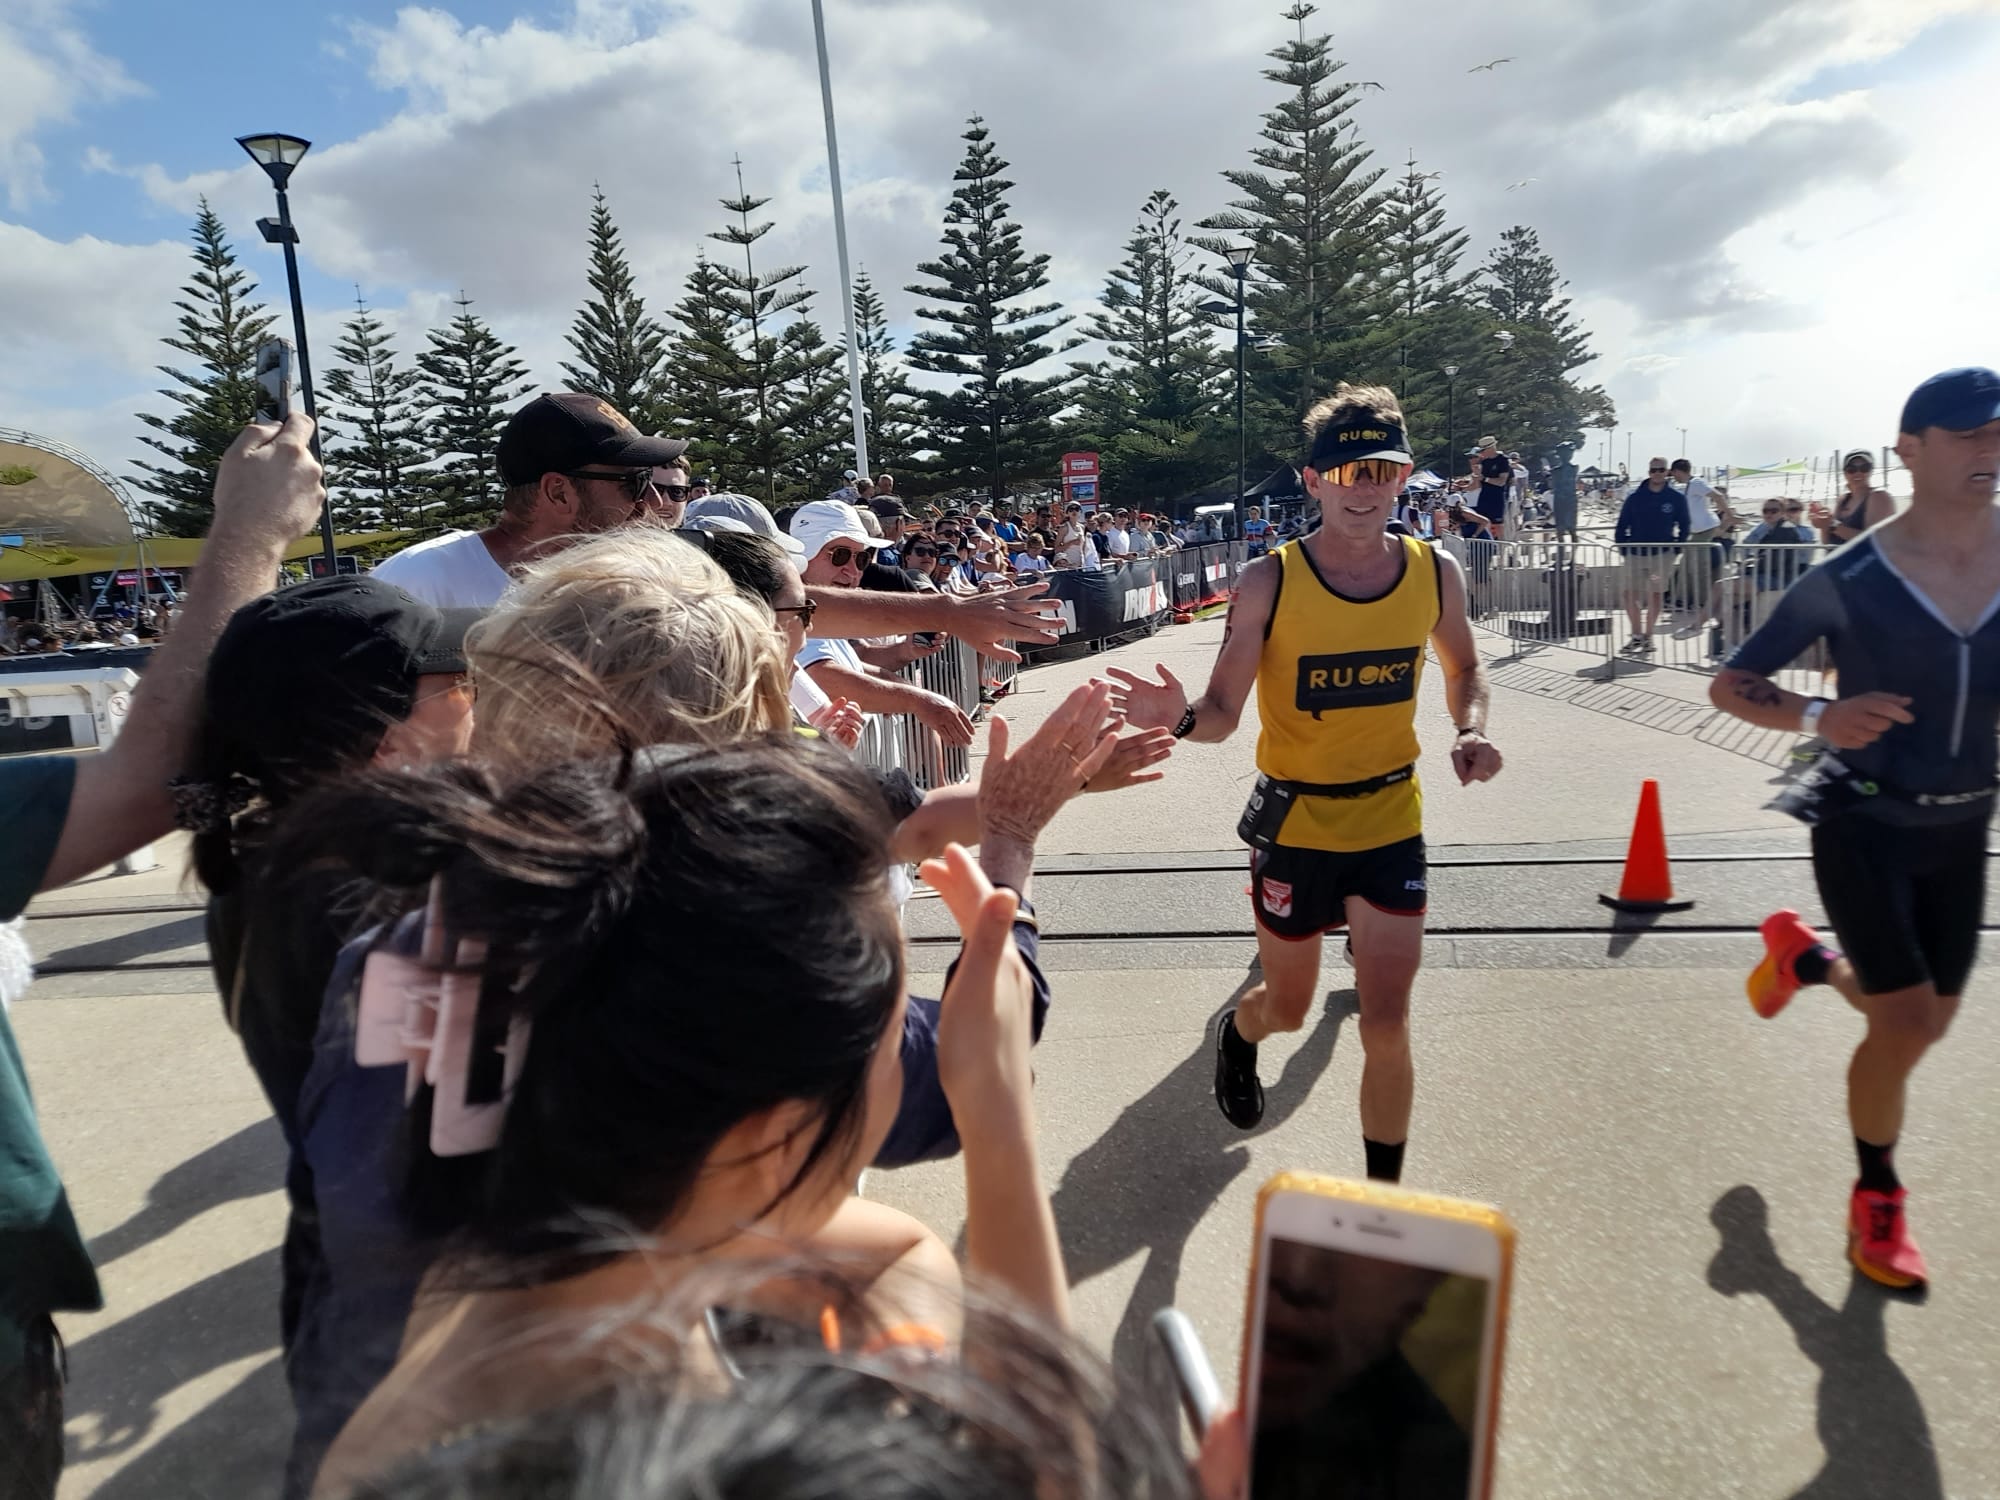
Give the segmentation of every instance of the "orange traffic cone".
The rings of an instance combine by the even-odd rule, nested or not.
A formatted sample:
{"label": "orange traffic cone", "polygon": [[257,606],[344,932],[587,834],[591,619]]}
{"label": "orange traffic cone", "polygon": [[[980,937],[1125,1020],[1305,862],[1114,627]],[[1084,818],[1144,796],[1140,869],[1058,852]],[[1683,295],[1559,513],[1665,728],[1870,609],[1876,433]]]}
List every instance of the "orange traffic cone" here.
{"label": "orange traffic cone", "polygon": [[1692,900],[1675,898],[1665,837],[1658,782],[1649,778],[1643,784],[1618,894],[1600,894],[1600,902],[1622,912],[1653,913],[1688,910],[1695,904]]}

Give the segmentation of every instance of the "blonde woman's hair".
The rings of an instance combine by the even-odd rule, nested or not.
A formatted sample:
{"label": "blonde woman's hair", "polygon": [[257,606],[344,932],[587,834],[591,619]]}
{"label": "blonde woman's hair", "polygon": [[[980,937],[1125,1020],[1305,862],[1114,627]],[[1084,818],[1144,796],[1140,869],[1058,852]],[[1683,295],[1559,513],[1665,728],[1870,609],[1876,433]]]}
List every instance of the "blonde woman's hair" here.
{"label": "blonde woman's hair", "polygon": [[467,659],[478,692],[474,753],[509,780],[564,761],[651,744],[730,745],[789,725],[789,667],[782,635],[768,606],[745,595],[699,547],[664,528],[638,524],[584,539],[526,568],[497,607],[467,635]]}

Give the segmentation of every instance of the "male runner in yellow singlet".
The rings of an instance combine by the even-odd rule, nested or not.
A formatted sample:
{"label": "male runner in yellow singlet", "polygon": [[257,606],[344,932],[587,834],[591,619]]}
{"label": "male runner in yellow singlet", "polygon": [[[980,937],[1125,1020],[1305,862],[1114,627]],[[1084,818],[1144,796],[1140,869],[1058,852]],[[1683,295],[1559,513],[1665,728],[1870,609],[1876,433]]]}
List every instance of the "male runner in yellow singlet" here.
{"label": "male runner in yellow singlet", "polygon": [[1253,680],[1259,696],[1258,782],[1238,832],[1249,844],[1262,980],[1218,1023],[1215,1092],[1224,1116],[1243,1130],[1256,1126],[1264,1111],[1255,1048],[1268,1034],[1302,1028],[1317,994],[1322,933],[1346,924],[1351,934],[1364,1057],[1360,1109],[1368,1176],[1394,1181],[1400,1177],[1414,1086],[1407,1017],[1410,992],[1421,960],[1427,882],[1415,715],[1427,642],[1445,671],[1445,698],[1458,734],[1452,762],[1462,784],[1488,780],[1502,768],[1500,752],[1484,737],[1488,692],[1468,621],[1464,573],[1455,560],[1424,542],[1384,531],[1412,466],[1399,403],[1386,388],[1343,386],[1307,413],[1305,485],[1321,511],[1319,527],[1247,566],[1239,580],[1223,645],[1206,693],[1190,704],[1182,684],[1162,665],[1157,683],[1115,668],[1119,707],[1134,727],[1168,726],[1181,738],[1219,742],[1234,732]]}

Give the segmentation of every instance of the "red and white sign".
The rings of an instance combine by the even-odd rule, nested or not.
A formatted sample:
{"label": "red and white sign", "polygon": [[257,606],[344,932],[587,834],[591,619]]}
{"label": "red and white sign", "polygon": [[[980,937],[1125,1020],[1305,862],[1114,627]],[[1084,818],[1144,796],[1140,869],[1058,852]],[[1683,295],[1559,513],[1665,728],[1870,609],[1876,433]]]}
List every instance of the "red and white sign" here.
{"label": "red and white sign", "polygon": [[1094,503],[1098,497],[1099,455],[1093,452],[1074,452],[1063,455],[1061,462],[1061,479],[1065,502],[1074,501],[1085,504]]}

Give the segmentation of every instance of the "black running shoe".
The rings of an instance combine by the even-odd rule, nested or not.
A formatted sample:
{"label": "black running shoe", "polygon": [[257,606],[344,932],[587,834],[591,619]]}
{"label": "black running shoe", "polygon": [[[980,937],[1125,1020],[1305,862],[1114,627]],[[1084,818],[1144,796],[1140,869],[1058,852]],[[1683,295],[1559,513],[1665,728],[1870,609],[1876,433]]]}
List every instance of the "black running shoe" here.
{"label": "black running shoe", "polygon": [[[1248,1130],[1256,1127],[1261,1121],[1264,1110],[1264,1093],[1256,1072],[1255,1045],[1242,1042],[1239,1036],[1233,1050],[1225,1039],[1233,1030],[1233,1008],[1218,1021],[1216,1041],[1215,1097],[1224,1117],[1239,1129]],[[1235,1059],[1246,1053],[1248,1057],[1239,1064]]]}

